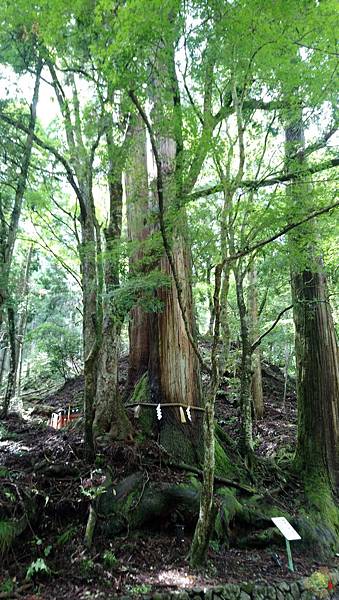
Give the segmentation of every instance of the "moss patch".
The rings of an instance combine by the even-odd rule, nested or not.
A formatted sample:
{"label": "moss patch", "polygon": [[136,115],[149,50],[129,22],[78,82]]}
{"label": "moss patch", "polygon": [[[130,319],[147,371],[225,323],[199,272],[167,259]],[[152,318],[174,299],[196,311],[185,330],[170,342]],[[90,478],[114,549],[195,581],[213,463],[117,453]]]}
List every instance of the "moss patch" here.
{"label": "moss patch", "polygon": [[12,522],[7,520],[0,520],[0,555],[5,553],[11,545],[17,533],[16,525]]}
{"label": "moss patch", "polygon": [[235,495],[235,491],[227,488],[222,488],[218,490],[217,495],[221,500],[221,505],[216,517],[215,522],[215,533],[219,539],[228,540],[229,536],[229,523],[233,520],[237,513],[242,511],[242,507]]}
{"label": "moss patch", "polygon": [[[140,414],[138,420],[140,426],[141,432],[138,441],[142,441],[146,437],[150,438],[154,430],[155,420],[155,413],[154,409],[145,406],[141,406]],[[150,387],[148,375],[149,374],[145,373],[138,382],[135,387],[131,398],[130,399],[129,403],[136,404],[141,403],[150,402]]]}
{"label": "moss patch", "polygon": [[215,472],[217,476],[231,478],[239,475],[239,470],[237,466],[232,462],[224,449],[221,445],[218,439],[216,437],[215,442]]}

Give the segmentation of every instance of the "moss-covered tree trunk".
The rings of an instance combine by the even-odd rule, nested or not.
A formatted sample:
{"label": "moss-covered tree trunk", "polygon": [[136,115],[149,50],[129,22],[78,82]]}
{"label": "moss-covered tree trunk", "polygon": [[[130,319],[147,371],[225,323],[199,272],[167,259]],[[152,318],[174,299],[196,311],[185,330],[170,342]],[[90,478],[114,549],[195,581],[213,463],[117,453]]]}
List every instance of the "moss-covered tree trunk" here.
{"label": "moss-covered tree trunk", "polygon": [[338,351],[328,297],[325,275],[320,261],[312,269],[293,274],[292,282],[296,336],[297,395],[298,399],[298,439],[296,459],[299,468],[312,477],[329,479],[333,485],[339,482],[339,385]]}
{"label": "moss-covered tree trunk", "polygon": [[[339,481],[339,371],[337,342],[331,312],[324,268],[320,255],[316,225],[312,223],[296,230],[289,239],[292,272],[291,277],[295,331],[296,335],[295,342],[297,381],[298,413],[298,436],[295,460],[296,467],[304,480],[307,497],[322,514],[326,515],[326,509],[331,503],[331,490]],[[303,161],[302,149],[304,144],[302,120],[298,118],[286,128],[286,158],[287,168],[291,168],[291,164],[300,168]],[[303,183],[301,176],[299,181],[289,185],[289,196],[294,204],[308,208],[312,205],[313,193],[309,186]],[[339,519],[337,514],[337,525],[339,529]]]}
{"label": "moss-covered tree trunk", "polygon": [[220,377],[219,365],[220,361],[219,353],[221,318],[221,307],[220,298],[222,269],[222,265],[218,264],[215,269],[214,302],[214,309],[215,319],[213,341],[211,356],[211,376],[206,396],[203,426],[204,457],[203,468],[203,480],[200,499],[199,516],[194,534],[190,551],[190,562],[193,567],[200,567],[205,564],[207,555],[210,538],[213,525],[213,496],[214,490],[215,458],[215,430],[214,411],[216,395],[219,387]]}
{"label": "moss-covered tree trunk", "polygon": [[7,417],[11,399],[13,395],[13,391],[15,382],[15,373],[17,361],[16,358],[16,350],[15,327],[15,313],[12,305],[7,307],[8,323],[8,332],[10,355],[9,367],[9,371],[7,377],[7,382],[4,400],[0,417],[5,418]]}

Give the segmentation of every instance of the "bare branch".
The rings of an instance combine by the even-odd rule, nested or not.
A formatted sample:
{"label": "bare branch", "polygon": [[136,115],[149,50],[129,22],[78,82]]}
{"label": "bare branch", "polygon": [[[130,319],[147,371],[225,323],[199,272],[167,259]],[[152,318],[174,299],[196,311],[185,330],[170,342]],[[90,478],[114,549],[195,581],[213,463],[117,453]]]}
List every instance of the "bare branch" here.
{"label": "bare branch", "polygon": [[283,315],[292,308],[293,308],[293,305],[289,305],[289,306],[284,308],[278,315],[272,325],[251,345],[251,353],[253,353],[257,347],[261,344],[262,340],[273,330]]}

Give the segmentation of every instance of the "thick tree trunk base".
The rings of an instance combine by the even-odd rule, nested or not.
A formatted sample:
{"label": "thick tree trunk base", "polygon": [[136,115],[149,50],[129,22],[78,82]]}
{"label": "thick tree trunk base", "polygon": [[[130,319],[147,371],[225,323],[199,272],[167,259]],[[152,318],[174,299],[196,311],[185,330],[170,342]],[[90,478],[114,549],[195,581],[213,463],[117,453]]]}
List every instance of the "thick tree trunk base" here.
{"label": "thick tree trunk base", "polygon": [[161,419],[159,420],[157,416],[156,406],[147,406],[147,404],[152,403],[156,404],[156,399],[152,397],[148,374],[146,372],[138,382],[130,399],[128,404],[137,405],[140,403],[140,412],[138,420],[142,436],[156,439],[162,448],[177,461],[184,462],[195,465],[200,465],[203,457],[203,450],[202,445],[197,444],[197,440],[196,431],[200,429],[202,425],[203,413],[191,410],[193,424],[186,416],[186,422],[181,424],[180,419],[179,407],[161,406]]}

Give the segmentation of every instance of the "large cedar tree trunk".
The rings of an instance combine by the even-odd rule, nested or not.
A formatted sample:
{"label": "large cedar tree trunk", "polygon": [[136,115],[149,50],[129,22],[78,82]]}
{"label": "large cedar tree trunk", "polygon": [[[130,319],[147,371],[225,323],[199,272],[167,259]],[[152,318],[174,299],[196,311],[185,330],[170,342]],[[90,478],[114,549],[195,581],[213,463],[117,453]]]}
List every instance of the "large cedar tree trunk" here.
{"label": "large cedar tree trunk", "polygon": [[[156,300],[161,302],[162,310],[142,316],[140,322],[140,313],[133,314],[138,324],[137,335],[133,335],[137,328],[133,324],[130,329],[130,341],[134,373],[142,373],[145,368],[145,354],[142,340],[147,340],[145,351],[149,351],[148,364],[148,373],[151,401],[155,403],[177,403],[192,407],[200,405],[201,399],[199,362],[188,338],[178,300],[176,288],[168,260],[164,253],[157,266],[169,278],[170,284],[157,290],[155,294]],[[158,431],[160,442],[176,458],[195,463],[200,461],[202,454],[202,420],[200,412],[192,410],[192,423],[186,416],[183,423],[179,407],[162,407],[162,418],[158,423]],[[185,237],[186,220],[183,210],[181,225],[172,226],[168,224],[168,235],[171,240],[171,248],[176,272],[182,288],[182,297],[186,312],[187,321],[193,332],[194,318],[191,281],[191,265],[190,254]],[[176,148],[175,143],[171,138],[158,138],[158,144],[165,184],[165,211],[176,202],[173,178]],[[153,192],[152,208],[154,212],[157,208],[157,193]],[[144,206],[145,198],[142,193],[139,200]],[[146,226],[139,221],[139,226]],[[139,239],[144,235],[140,232]],[[135,231],[135,239],[138,239]]]}
{"label": "large cedar tree trunk", "polygon": [[[147,156],[146,145],[146,133],[144,124],[140,116],[136,116],[129,128],[129,139],[130,147],[129,158],[125,173],[125,185],[128,227],[128,237],[133,248],[129,260],[129,271],[131,276],[137,276],[147,272],[148,268],[148,262],[143,247],[143,243],[148,237],[150,233],[150,228],[148,224],[148,197],[149,193],[148,186]],[[129,354],[129,362],[127,386],[127,395],[131,393],[143,374],[147,372],[149,360],[149,315],[142,307],[141,303],[137,303],[131,311],[129,322],[129,339],[130,343]]]}
{"label": "large cedar tree trunk", "polygon": [[97,299],[97,264],[94,216],[87,202],[87,211],[81,216],[81,232],[82,236],[80,250],[83,300],[83,339],[84,361],[84,404],[85,426],[85,446],[88,457],[92,457],[94,450],[92,429],[94,414],[94,402],[96,394],[97,372],[97,364],[100,334],[100,325],[98,322]]}
{"label": "large cedar tree trunk", "polygon": [[[292,270],[291,278],[294,318],[296,337],[295,345],[297,377],[298,416],[298,436],[295,463],[305,482],[307,494],[321,509],[325,504],[326,491],[339,482],[339,382],[338,347],[330,307],[325,273],[319,253],[316,226],[312,223],[297,230],[290,239]],[[303,157],[301,152],[304,142],[302,122],[299,118],[286,129],[286,162],[289,169],[292,161],[303,164]],[[289,190],[292,200],[300,205],[309,207],[312,200],[312,190],[302,182],[302,177],[300,182],[292,183]]]}

